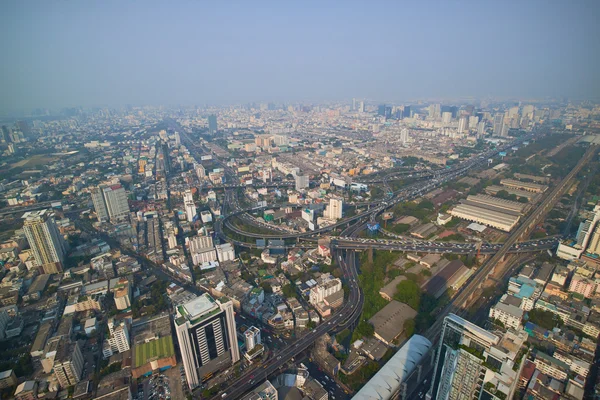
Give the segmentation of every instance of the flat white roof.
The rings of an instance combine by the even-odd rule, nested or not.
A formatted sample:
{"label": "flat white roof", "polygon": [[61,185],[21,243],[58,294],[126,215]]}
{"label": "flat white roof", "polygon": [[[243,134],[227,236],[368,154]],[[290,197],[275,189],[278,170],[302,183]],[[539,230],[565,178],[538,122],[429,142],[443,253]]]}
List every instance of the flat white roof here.
{"label": "flat white roof", "polygon": [[184,304],[183,306],[188,315],[191,320],[195,319],[217,307],[218,307],[214,301],[211,296],[205,293]]}

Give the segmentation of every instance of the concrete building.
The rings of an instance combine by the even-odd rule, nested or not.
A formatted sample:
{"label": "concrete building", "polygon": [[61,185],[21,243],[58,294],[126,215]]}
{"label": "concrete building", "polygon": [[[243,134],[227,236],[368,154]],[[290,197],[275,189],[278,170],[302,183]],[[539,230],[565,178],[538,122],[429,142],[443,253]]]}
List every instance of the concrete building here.
{"label": "concrete building", "polygon": [[278,391],[269,380],[267,380],[247,394],[242,397],[242,400],[278,400]]}
{"label": "concrete building", "polygon": [[54,219],[54,215],[47,210],[40,210],[42,211],[28,212],[23,215],[25,220],[23,228],[25,235],[34,255],[37,265],[41,267],[44,273],[49,274],[62,272],[63,265],[66,253],[66,246]]}
{"label": "concrete building", "polygon": [[486,195],[469,195],[466,200],[470,203],[485,206],[490,206],[496,209],[500,209],[509,212],[521,214],[526,210],[527,204],[522,203],[508,200],[492,196]]}
{"label": "concrete building", "polygon": [[77,384],[81,379],[84,364],[84,360],[80,349],[78,343],[68,343],[66,339],[61,339],[59,342],[54,359],[53,371],[60,385],[64,389]]}
{"label": "concrete building", "polygon": [[216,245],[215,247],[218,260],[220,262],[232,261],[235,260],[235,254],[233,246],[229,243],[224,243],[226,244]]}
{"label": "concrete building", "polygon": [[467,399],[494,398],[512,398],[518,382],[518,370],[520,361],[517,357],[527,338],[527,334],[522,331],[518,333],[510,330],[505,333],[503,337],[499,337],[460,317],[450,314],[445,317],[435,363],[432,385],[430,391],[427,395],[427,399]]}
{"label": "concrete building", "polygon": [[234,317],[233,303],[228,298],[224,297],[214,300],[209,294],[204,294],[176,308],[175,329],[179,342],[180,350],[189,387],[193,389],[199,386],[204,378],[217,371],[226,368],[239,361],[240,357],[236,334],[236,325]]}
{"label": "concrete building", "polygon": [[130,350],[130,346],[129,333],[125,321],[117,321],[113,318],[111,318],[108,323],[109,333],[109,338],[107,339],[103,348],[103,354],[105,359],[111,356],[115,353],[123,353]]}
{"label": "concrete building", "polygon": [[10,319],[8,314],[5,310],[1,310],[0,313],[0,340],[6,339],[5,338],[5,330],[8,324],[9,320]]}
{"label": "concrete building", "polygon": [[490,308],[489,315],[490,318],[495,319],[501,322],[505,327],[510,328],[517,330],[521,328],[521,322],[524,314],[524,310],[515,305],[509,304],[500,301]]}
{"label": "concrete building", "polygon": [[38,385],[37,381],[33,380],[29,380],[24,382],[17,386],[14,395],[15,400],[35,400],[39,397],[37,395],[38,393]]}
{"label": "concrete building", "polygon": [[197,211],[195,203],[194,204],[193,194],[191,190],[185,190],[183,198],[185,211],[186,213],[186,217],[189,222],[192,222],[196,216],[197,215]]}
{"label": "concrete building", "polygon": [[8,387],[16,386],[17,382],[17,378],[13,370],[11,369],[4,371],[0,372],[0,389],[10,388]]}
{"label": "concrete building", "polygon": [[131,286],[130,282],[126,279],[122,278],[116,284],[113,289],[115,305],[118,310],[124,310],[130,308],[131,306],[132,295],[131,290]]}
{"label": "concrete building", "polygon": [[261,338],[261,333],[260,329],[256,328],[255,326],[251,326],[249,329],[244,332],[246,351],[250,351],[257,345],[262,343]]}
{"label": "concrete building", "polygon": [[98,187],[91,190],[92,201],[99,221],[104,222],[109,220],[114,223],[115,222],[126,219],[130,212],[125,189],[119,184],[113,185],[99,185]]}
{"label": "concrete building", "polygon": [[569,285],[568,291],[572,293],[578,293],[586,298],[590,298],[594,296],[597,287],[597,283],[593,279],[589,279],[577,273],[576,272],[573,276]]}
{"label": "concrete building", "polygon": [[343,199],[339,198],[331,198],[329,204],[326,208],[324,212],[325,217],[333,220],[337,220],[343,218]]}

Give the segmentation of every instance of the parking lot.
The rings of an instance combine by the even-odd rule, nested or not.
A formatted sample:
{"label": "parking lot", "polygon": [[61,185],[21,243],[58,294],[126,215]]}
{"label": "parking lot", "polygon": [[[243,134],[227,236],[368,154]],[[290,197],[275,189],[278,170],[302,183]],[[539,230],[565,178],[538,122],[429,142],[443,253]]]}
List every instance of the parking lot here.
{"label": "parking lot", "polygon": [[138,400],[159,400],[184,399],[186,396],[183,390],[179,368],[175,367],[153,375],[149,378],[143,381],[138,383],[138,395],[134,397]]}

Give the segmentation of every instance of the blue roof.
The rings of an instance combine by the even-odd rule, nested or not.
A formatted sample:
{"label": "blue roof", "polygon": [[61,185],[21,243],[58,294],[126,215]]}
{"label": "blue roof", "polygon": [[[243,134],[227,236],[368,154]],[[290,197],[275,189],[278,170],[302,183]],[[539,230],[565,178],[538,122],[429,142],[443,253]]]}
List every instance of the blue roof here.
{"label": "blue roof", "polygon": [[515,297],[520,298],[528,298],[532,296],[535,290],[533,287],[527,284],[523,284],[517,294],[515,294]]}

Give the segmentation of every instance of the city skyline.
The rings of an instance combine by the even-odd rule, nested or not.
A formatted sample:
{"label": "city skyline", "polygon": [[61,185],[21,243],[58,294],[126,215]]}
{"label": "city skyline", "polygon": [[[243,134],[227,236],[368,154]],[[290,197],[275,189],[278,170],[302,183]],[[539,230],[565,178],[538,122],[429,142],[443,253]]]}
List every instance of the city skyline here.
{"label": "city skyline", "polygon": [[[100,106],[179,104],[227,104],[266,100],[275,101],[329,101],[355,97],[394,100],[440,97],[516,97],[535,98],[554,97],[595,98],[600,83],[593,73],[600,65],[593,39],[600,33],[593,20],[599,9],[597,3],[585,2],[547,5],[541,2],[488,4],[407,4],[366,6],[353,3],[341,8],[333,4],[326,7],[269,4],[264,2],[234,6],[187,4],[172,7],[114,3],[86,4],[39,2],[35,8],[3,3],[2,47],[8,59],[0,86],[4,94],[0,109],[2,115],[39,107]],[[28,25],[27,33],[19,33]]]}

